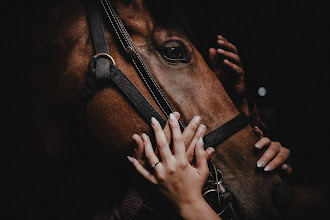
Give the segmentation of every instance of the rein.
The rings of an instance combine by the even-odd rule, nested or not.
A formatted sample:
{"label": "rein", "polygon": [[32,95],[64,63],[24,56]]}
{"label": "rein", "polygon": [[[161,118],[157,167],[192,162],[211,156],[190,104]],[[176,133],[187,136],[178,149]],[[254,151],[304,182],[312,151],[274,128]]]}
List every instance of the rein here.
{"label": "rein", "polygon": [[[131,61],[145,85],[162,112],[167,118],[174,109],[170,104],[161,90],[140,56],[119,16],[111,5],[107,0],[100,0],[101,5],[97,5],[97,1],[89,0],[87,4],[89,20],[93,42],[96,54],[91,59],[89,65],[89,71],[83,86],[83,98],[87,101],[92,98],[95,92],[100,89],[110,85],[114,83],[147,122],[151,123],[151,117],[155,117],[164,128],[167,120],[162,117],[136,87],[126,76],[122,71],[115,66],[115,60],[111,57],[105,35],[103,24],[102,15],[99,7],[102,7],[114,31],[117,38],[126,54]],[[204,136],[205,149],[211,146],[214,146],[237,132],[249,124],[248,119],[245,113],[241,113],[235,117]],[[215,186],[217,194],[218,207],[221,207],[219,215],[222,217],[229,216],[236,218],[235,212],[231,204],[231,193],[226,191],[221,182],[221,172],[209,161],[210,176],[214,180],[211,188]],[[181,130],[184,130],[185,126],[183,122],[179,120]],[[226,197],[227,199],[223,199],[226,193],[230,195]],[[228,210],[231,210],[232,213],[228,215]],[[212,191],[208,190],[205,194]],[[225,216],[221,215],[226,212]]]}

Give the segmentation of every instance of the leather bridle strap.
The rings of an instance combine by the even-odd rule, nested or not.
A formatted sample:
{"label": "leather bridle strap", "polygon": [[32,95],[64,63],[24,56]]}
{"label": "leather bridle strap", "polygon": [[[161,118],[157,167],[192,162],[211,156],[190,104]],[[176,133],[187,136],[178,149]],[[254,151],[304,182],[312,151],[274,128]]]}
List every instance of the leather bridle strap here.
{"label": "leather bridle strap", "polygon": [[[88,10],[90,26],[96,54],[91,60],[90,65],[94,65],[95,62],[97,66],[91,66],[90,69],[95,69],[95,74],[88,74],[83,87],[83,95],[85,99],[90,99],[96,91],[96,90],[109,85],[112,81],[130,101],[146,121],[151,122],[151,117],[155,117],[161,124],[164,127],[167,121],[160,115],[143,95],[127,77],[125,74],[114,65],[112,57],[110,55],[105,35],[101,13],[95,1],[91,0],[88,3]],[[204,136],[205,148],[216,145],[240,130],[249,124],[248,117],[243,113],[240,114],[211,132]],[[135,60],[137,59],[143,61],[130,39],[129,43],[122,43],[123,46],[127,45],[135,51],[132,56],[132,61],[137,69],[145,64]],[[165,107],[161,107],[162,111],[167,108],[169,110],[166,114],[173,111],[173,109],[170,105],[152,77],[148,78],[156,88],[157,97],[163,97],[160,99],[167,103]],[[120,33],[117,29],[116,34],[120,41],[122,41],[120,36],[125,36],[129,38],[127,31],[125,30],[119,17],[115,14],[117,18],[116,20],[120,21],[118,25],[121,29]],[[114,11],[108,3],[108,10]],[[108,1],[101,0],[102,6]],[[107,12],[109,19],[113,19],[111,15]],[[184,124],[182,123],[181,128],[184,129]],[[150,84],[147,84],[148,89],[150,89]],[[151,75],[148,70],[147,75]],[[141,69],[137,71],[141,73]]]}
{"label": "leather bridle strap", "polygon": [[[127,55],[131,60],[141,79],[146,86],[149,92],[167,119],[170,113],[174,112],[174,108],[170,104],[164,95],[164,94],[158,85],[150,72],[143,61],[143,60],[134,45],[122,21],[114,9],[111,5],[108,0],[100,0],[100,1],[105,12],[119,41]],[[184,123],[180,119],[179,121],[182,131],[185,127]]]}
{"label": "leather bridle strap", "polygon": [[242,129],[249,124],[249,122],[248,118],[244,112],[241,112],[241,113],[229,121],[222,125],[216,129],[210,132],[206,135],[204,137],[205,148],[212,146],[214,146],[219,143],[220,143],[237,132]]}
{"label": "leather bridle strap", "polygon": [[146,121],[151,122],[151,117],[155,117],[160,123],[164,127],[167,121],[160,115],[143,95],[136,87],[126,76],[123,72],[114,65],[112,57],[110,56],[103,25],[103,21],[101,16],[100,9],[94,0],[90,0],[87,7],[89,18],[89,22],[94,46],[96,54],[91,60],[89,66],[90,69],[95,69],[95,74],[88,74],[83,87],[83,96],[84,100],[89,100],[93,96],[97,89],[107,86],[113,82],[120,90],[131,102]]}

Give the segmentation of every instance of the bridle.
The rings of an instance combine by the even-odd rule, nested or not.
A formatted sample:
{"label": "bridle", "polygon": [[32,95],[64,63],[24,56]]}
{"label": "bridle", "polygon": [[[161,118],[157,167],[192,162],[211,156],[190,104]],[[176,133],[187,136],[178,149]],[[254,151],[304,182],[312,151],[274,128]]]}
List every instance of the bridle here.
{"label": "bridle", "polygon": [[[137,88],[115,64],[115,60],[111,57],[105,35],[103,24],[101,9],[103,9],[105,14],[108,19],[123,50],[131,61],[146,87],[162,112],[167,118],[174,109],[170,104],[151,74],[134,45],[125,27],[120,18],[108,0],[100,0],[100,6],[93,0],[87,1],[89,21],[93,42],[96,54],[91,59],[89,66],[89,72],[86,78],[83,88],[83,97],[85,101],[90,100],[97,89],[98,90],[114,83],[145,120],[150,123],[153,116],[165,127],[166,121],[155,109]],[[209,160],[210,175],[205,188],[203,192],[204,196],[214,192],[217,194],[217,204],[219,211],[219,215],[225,219],[237,219],[235,212],[231,204],[232,196],[222,185],[222,174]],[[216,145],[237,132],[249,124],[247,116],[243,113],[240,114],[206,135],[204,138],[205,148]],[[180,126],[183,131],[186,125],[180,120]],[[228,210],[232,212],[229,215]]]}

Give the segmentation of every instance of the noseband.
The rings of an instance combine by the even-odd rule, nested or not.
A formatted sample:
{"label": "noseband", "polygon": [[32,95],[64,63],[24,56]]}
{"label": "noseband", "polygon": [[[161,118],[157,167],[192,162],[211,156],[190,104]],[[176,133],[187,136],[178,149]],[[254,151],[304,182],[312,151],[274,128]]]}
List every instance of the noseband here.
{"label": "noseband", "polygon": [[[98,90],[114,83],[126,97],[145,120],[150,123],[151,117],[155,117],[164,128],[167,120],[162,117],[123,72],[115,66],[115,62],[110,54],[105,35],[101,11],[102,7],[110,23],[115,33],[115,34],[127,56],[131,61],[152,97],[166,117],[175,110],[168,101],[141,58],[120,18],[108,0],[100,0],[100,6],[96,1],[88,0],[88,10],[89,22],[96,55],[92,57],[89,66],[89,73],[86,78],[83,88],[83,98],[87,101],[92,98],[93,94]],[[223,187],[221,179],[222,175],[220,171],[209,161],[210,174],[206,185],[203,191],[203,195],[217,213],[224,219],[232,218],[236,220],[236,215],[231,203],[232,194]],[[214,146],[237,132],[249,124],[247,116],[243,112],[204,136],[205,149],[211,146]],[[180,120],[181,131],[185,129],[185,124]],[[216,201],[214,205],[213,199]]]}

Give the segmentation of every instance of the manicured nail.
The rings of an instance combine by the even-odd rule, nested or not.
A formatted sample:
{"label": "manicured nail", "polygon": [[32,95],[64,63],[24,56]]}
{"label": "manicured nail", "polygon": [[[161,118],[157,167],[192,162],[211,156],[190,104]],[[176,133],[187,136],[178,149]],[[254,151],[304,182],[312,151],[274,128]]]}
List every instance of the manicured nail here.
{"label": "manicured nail", "polygon": [[201,117],[199,116],[195,116],[194,119],[195,123],[199,123],[201,119]]}
{"label": "manicured nail", "polygon": [[257,167],[260,168],[264,166],[265,164],[265,162],[264,161],[261,161],[257,162]]}
{"label": "manicured nail", "polygon": [[180,113],[176,112],[173,112],[173,114],[177,120],[180,118]]}
{"label": "manicured nail", "polygon": [[224,40],[218,40],[219,45],[220,44],[223,44],[224,42]]}
{"label": "manicured nail", "polygon": [[198,128],[198,132],[200,133],[204,133],[206,130],[206,126],[204,124],[200,124]]}
{"label": "manicured nail", "polygon": [[255,144],[255,147],[259,149],[261,148],[261,145],[259,144]]}
{"label": "manicured nail", "polygon": [[159,123],[158,122],[153,116],[151,119],[151,122],[154,127],[155,126]]}
{"label": "manicured nail", "polygon": [[197,147],[202,148],[204,148],[203,138],[202,140],[201,136],[199,140],[198,139]]}
{"label": "manicured nail", "polygon": [[207,150],[209,155],[212,155],[215,151],[213,147],[209,147]]}
{"label": "manicured nail", "polygon": [[145,142],[146,141],[148,140],[148,136],[144,133],[142,133],[142,138]]}
{"label": "manicured nail", "polygon": [[283,170],[288,170],[288,165],[286,164],[285,163],[282,167]]}
{"label": "manicured nail", "polygon": [[176,119],[172,113],[170,113],[169,118],[171,122],[175,122],[176,120]]}
{"label": "manicured nail", "polygon": [[272,167],[271,165],[267,165],[264,169],[264,171],[271,171]]}
{"label": "manicured nail", "polygon": [[132,164],[134,162],[132,158],[133,157],[127,156],[127,158]]}

